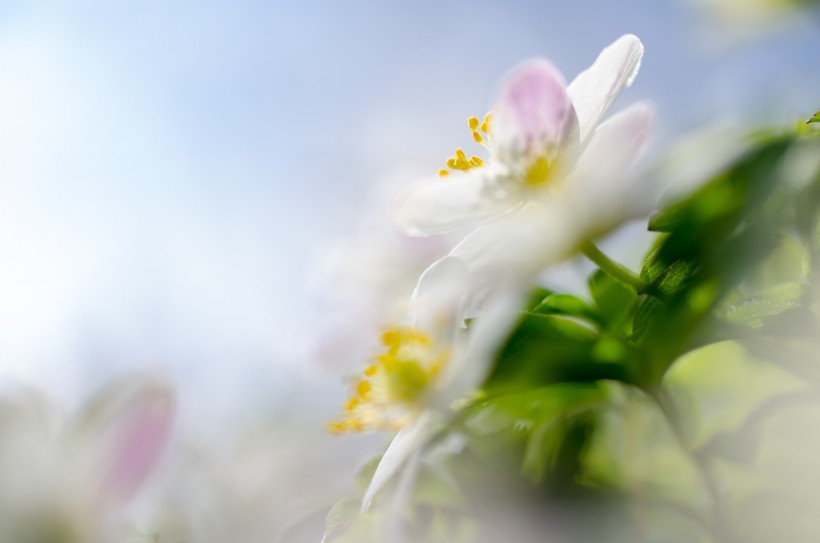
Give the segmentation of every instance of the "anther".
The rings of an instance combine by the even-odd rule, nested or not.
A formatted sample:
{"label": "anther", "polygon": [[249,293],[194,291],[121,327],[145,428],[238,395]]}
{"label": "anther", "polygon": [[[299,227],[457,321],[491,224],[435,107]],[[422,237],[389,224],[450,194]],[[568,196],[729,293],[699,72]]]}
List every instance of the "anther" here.
{"label": "anther", "polygon": [[476,167],[480,167],[484,164],[483,160],[476,156],[472,156],[470,159],[470,164]]}
{"label": "anther", "polygon": [[448,170],[442,169],[440,171],[439,169],[438,175],[441,177],[445,177],[449,175],[450,173]]}
{"label": "anther", "polygon": [[372,388],[371,382],[364,380],[358,382],[356,390],[357,393],[360,398],[365,398]]}
{"label": "anther", "polygon": [[483,121],[480,126],[481,131],[485,133],[489,133],[492,120],[492,113],[487,113],[485,116]]}
{"label": "anther", "polygon": [[481,135],[479,132],[474,130],[472,133],[473,138],[477,143],[481,144],[483,143],[483,139]]}
{"label": "anther", "polygon": [[478,127],[479,126],[479,122],[478,118],[474,117],[470,117],[468,121],[469,126],[471,130],[471,131],[475,131]]}

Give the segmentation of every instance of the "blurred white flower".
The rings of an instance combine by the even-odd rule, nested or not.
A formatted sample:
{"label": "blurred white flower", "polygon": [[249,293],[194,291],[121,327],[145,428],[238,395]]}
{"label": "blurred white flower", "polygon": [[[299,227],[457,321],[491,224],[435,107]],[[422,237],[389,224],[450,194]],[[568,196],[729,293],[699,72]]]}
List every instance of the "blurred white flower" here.
{"label": "blurred white flower", "polygon": [[493,113],[482,122],[473,117],[469,122],[475,140],[489,148],[491,156],[486,164],[479,157],[468,157],[459,149],[447,164],[456,173],[452,174],[443,169],[438,177],[423,180],[406,193],[396,213],[396,222],[403,230],[416,235],[431,235],[470,225],[477,226],[451,253],[465,260],[473,273],[502,270],[504,274],[521,273],[528,277],[577,249],[580,241],[604,234],[627,219],[644,212],[652,199],[645,186],[635,186],[627,173],[645,147],[653,120],[652,108],[644,103],[635,104],[602,124],[598,124],[622,90],[630,85],[638,70],[644,49],[638,37],[627,34],[603,50],[595,62],[568,86],[556,68],[546,59],[533,59],[522,64],[503,81]]}
{"label": "blurred white flower", "polygon": [[431,428],[449,416],[454,402],[464,399],[485,379],[497,347],[512,325],[513,300],[499,292],[487,301],[468,332],[463,318],[472,301],[472,280],[463,262],[453,257],[445,257],[428,268],[421,276],[412,298],[408,321],[388,329],[382,336],[385,349],[356,381],[341,418],[331,423],[329,428],[334,432],[385,430],[398,432],[382,459],[364,496],[363,505],[368,507],[374,496],[385,484],[424,444]]}
{"label": "blurred white flower", "polygon": [[236,420],[217,431],[223,438],[216,442],[209,436],[204,439],[188,437],[175,450],[152,480],[152,485],[130,511],[130,541],[141,543],[220,543],[228,541],[247,543],[315,543],[321,536],[328,504],[344,494],[350,482],[349,474],[359,460],[358,450],[348,444],[333,443],[334,462],[328,462],[327,451],[333,438],[316,425],[292,415],[284,422]]}
{"label": "blurred white flower", "polygon": [[363,204],[357,226],[357,231],[320,252],[316,268],[315,288],[319,295],[317,313],[310,326],[307,349],[310,360],[336,373],[357,370],[362,362],[379,349],[379,335],[377,331],[382,324],[399,318],[407,312],[407,305],[421,273],[434,262],[446,254],[455,245],[455,241],[445,236],[418,238],[400,232],[390,221],[390,211],[394,205],[398,185],[408,177],[398,172],[381,181]]}
{"label": "blurred white flower", "polygon": [[64,418],[59,410],[42,395],[31,391],[9,393],[0,398],[0,508],[0,540],[31,543],[92,543],[108,541],[117,527],[123,508],[143,482],[158,459],[169,435],[174,408],[173,392],[163,383],[147,376],[126,380],[103,391],[84,405],[74,417]]}

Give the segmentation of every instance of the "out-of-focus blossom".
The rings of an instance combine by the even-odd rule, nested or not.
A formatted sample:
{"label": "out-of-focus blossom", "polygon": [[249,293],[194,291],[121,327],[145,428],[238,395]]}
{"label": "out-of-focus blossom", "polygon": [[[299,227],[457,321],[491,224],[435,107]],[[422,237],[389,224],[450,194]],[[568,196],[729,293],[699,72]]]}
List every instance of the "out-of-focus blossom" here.
{"label": "out-of-focus blossom", "polygon": [[548,60],[536,59],[523,63],[503,81],[493,113],[482,122],[470,119],[474,139],[490,148],[491,157],[486,164],[478,157],[468,157],[459,149],[447,163],[456,173],[423,180],[407,192],[397,211],[396,221],[406,232],[418,235],[430,235],[470,225],[479,226],[451,253],[465,260],[474,273],[486,272],[488,267],[508,273],[522,273],[528,277],[576,249],[581,240],[602,235],[627,219],[644,213],[653,199],[645,187],[632,185],[628,172],[646,145],[653,120],[652,108],[643,102],[632,106],[599,125],[600,121],[622,90],[629,86],[637,73],[644,49],[638,37],[625,35],[603,50],[593,65],[567,86],[558,70]]}
{"label": "out-of-focus blossom", "polygon": [[189,437],[168,456],[151,485],[131,510],[129,534],[133,543],[221,543],[228,541],[247,543],[315,543],[321,537],[328,501],[348,490],[350,475],[360,457],[354,447],[335,441],[333,448],[334,460],[328,463],[327,453],[331,437],[315,424],[291,419],[285,423],[266,420],[261,427],[258,422],[232,421],[230,428],[217,431],[225,438],[218,443]]}
{"label": "out-of-focus blossom", "polygon": [[10,393],[0,400],[0,540],[31,543],[90,543],[110,541],[120,519],[122,509],[133,496],[159,458],[170,433],[174,404],[172,392],[163,382],[146,376],[127,380],[102,392],[87,403],[73,417],[66,417],[43,395],[30,391]]}
{"label": "out-of-focus blossom", "polygon": [[406,235],[398,230],[390,221],[389,213],[395,202],[396,183],[390,178],[381,183],[364,204],[356,233],[348,238],[337,242],[330,248],[322,251],[318,264],[317,289],[320,293],[317,315],[311,325],[308,354],[312,361],[337,373],[355,370],[379,348],[379,335],[376,331],[383,323],[398,319],[407,312],[407,305],[421,273],[434,262],[446,254],[456,244],[445,236],[421,238]]}
{"label": "out-of-focus blossom", "polygon": [[354,383],[352,395],[345,405],[342,417],[331,423],[330,428],[334,432],[382,430],[398,432],[382,459],[364,496],[364,506],[368,506],[375,495],[406,461],[415,455],[428,436],[429,430],[448,416],[454,402],[466,398],[485,378],[499,341],[509,331],[511,299],[498,293],[482,307],[481,316],[468,331],[465,326],[464,315],[471,302],[473,292],[471,278],[463,262],[453,257],[445,257],[426,270],[420,278],[410,304],[410,314],[407,321],[385,331],[382,337],[385,349]]}

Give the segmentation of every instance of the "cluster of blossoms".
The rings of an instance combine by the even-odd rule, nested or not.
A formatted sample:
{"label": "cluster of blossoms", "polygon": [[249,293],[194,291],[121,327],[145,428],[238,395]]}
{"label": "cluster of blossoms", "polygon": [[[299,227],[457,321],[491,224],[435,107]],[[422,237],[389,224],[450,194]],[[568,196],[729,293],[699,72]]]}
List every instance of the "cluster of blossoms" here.
{"label": "cluster of blossoms", "polygon": [[524,297],[543,270],[578,253],[587,243],[632,218],[646,213],[652,195],[628,173],[647,143],[653,117],[650,105],[638,103],[601,122],[621,91],[630,85],[638,71],[643,52],[639,38],[626,34],[604,49],[592,65],[567,85],[561,73],[548,60],[537,58],[522,63],[503,79],[494,106],[482,120],[474,116],[467,121],[474,141],[484,147],[489,157],[468,156],[460,147],[446,162],[447,168],[411,185],[400,198],[392,220],[406,237],[457,236],[446,256],[432,263],[420,276],[403,316],[382,324],[383,353],[375,355],[354,383],[341,417],[329,424],[332,432],[383,430],[398,432],[380,463],[364,497],[365,508],[387,481],[409,462],[415,462],[434,425],[452,415],[455,406],[480,388],[491,367],[493,356],[512,327]]}

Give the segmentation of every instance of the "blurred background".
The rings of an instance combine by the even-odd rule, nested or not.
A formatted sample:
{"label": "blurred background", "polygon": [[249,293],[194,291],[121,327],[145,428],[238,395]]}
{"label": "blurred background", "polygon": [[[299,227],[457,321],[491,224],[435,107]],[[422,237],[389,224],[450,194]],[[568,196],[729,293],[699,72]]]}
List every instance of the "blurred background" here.
{"label": "blurred background", "polygon": [[520,60],[540,54],[553,60],[569,80],[593,61],[600,49],[625,32],[637,33],[647,47],[641,73],[618,104],[649,98],[658,108],[658,129],[650,159],[683,134],[716,120],[754,125],[787,122],[812,114],[820,103],[819,38],[817,14],[786,12],[753,17],[725,2],[717,16],[707,3],[646,0],[479,1],[376,3],[224,1],[54,2],[0,2],[0,371],[4,379],[34,383],[72,402],[107,379],[138,367],[167,372],[179,387],[184,418],[201,426],[249,412],[303,414],[319,432],[346,392],[336,376],[315,369],[306,355],[316,323],[316,267],[338,239],[354,229],[370,189],[384,177],[407,179],[437,170],[455,147],[468,143],[467,117],[486,113],[498,78]]}

